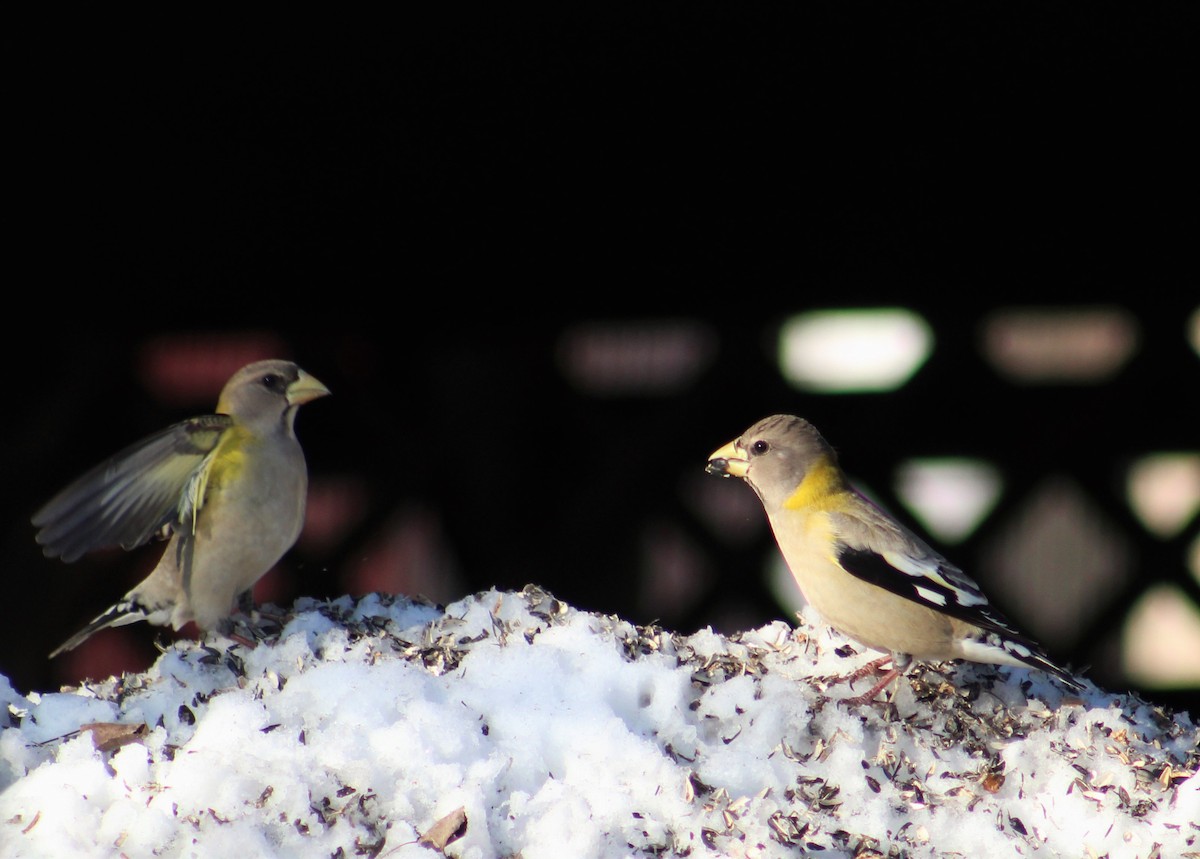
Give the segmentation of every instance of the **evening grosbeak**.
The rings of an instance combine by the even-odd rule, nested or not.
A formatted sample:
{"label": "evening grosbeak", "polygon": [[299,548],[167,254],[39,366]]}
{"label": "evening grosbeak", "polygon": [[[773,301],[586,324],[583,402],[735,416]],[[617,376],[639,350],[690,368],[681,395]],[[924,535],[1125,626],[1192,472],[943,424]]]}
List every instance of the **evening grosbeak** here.
{"label": "evening grosbeak", "polygon": [[173,425],[130,446],[81,476],[46,503],[32,518],[44,555],[72,562],[91,550],[119,545],[129,550],[156,538],[170,538],[157,565],[144,580],[50,655],[73,649],[97,631],[142,620],[179,629],[191,620],[204,630],[214,629],[233,613],[236,600],[248,600],[251,587],[294,545],[304,523],[308,468],[293,428],[298,406],[331,393],[322,383],[289,361],[266,359],[241,368],[224,386],[214,414],[198,416]]}
{"label": "evening grosbeak", "polygon": [[839,466],[835,451],[809,422],[791,415],[777,415],[761,420],[709,457],[708,473],[743,479],[760,497],[782,555],[804,597],[830,626],[866,646],[889,654],[851,676],[859,676],[891,662],[891,668],[871,691],[846,701],[853,704],[868,701],[909,666],[912,660],[966,659],[976,662],[1035,668],[1054,675],[1075,690],[1084,688],[1069,672],[1053,663],[1038,644],[1015,629],[990,603],[974,581],[853,488]]}

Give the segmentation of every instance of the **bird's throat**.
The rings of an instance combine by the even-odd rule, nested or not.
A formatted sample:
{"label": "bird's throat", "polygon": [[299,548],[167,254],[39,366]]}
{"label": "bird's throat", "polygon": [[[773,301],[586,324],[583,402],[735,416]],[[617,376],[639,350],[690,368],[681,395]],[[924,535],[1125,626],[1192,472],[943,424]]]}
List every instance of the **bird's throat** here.
{"label": "bird's throat", "polygon": [[843,477],[836,465],[823,458],[811,467],[792,495],[787,498],[783,506],[789,509],[828,509],[833,506],[838,495],[843,488]]}

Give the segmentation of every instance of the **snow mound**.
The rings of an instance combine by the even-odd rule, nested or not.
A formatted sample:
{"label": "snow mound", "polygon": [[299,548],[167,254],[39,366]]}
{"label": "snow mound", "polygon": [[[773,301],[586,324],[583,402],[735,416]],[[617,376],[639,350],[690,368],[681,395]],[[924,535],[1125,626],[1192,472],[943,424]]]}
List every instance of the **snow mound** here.
{"label": "snow mound", "polygon": [[725,637],[707,629],[687,635],[576,610],[533,585],[519,592],[484,591],[443,608],[385,595],[300,602],[274,620],[266,609],[243,632],[256,641],[211,635],[203,643],[175,642],[146,672],[25,697],[0,679],[0,856],[147,856],[522,857],[791,857],[817,851],[825,857],[1023,856],[1200,857],[1200,752],[1196,725],[1137,699],[1094,688],[1078,696],[1041,673],[965,664],[926,665],[897,684],[891,701],[853,708],[838,702],[853,693],[837,679],[872,659],[810,615]]}

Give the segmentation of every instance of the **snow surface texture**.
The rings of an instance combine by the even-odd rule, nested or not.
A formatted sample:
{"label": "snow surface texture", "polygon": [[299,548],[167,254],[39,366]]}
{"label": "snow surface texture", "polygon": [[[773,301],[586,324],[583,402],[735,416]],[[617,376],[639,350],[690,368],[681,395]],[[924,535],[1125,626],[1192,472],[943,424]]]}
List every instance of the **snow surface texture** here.
{"label": "snow surface texture", "polygon": [[25,698],[0,677],[0,824],[0,855],[7,857],[123,856],[520,857],[793,857],[817,851],[824,857],[1155,857],[1200,857],[1200,752],[1195,725],[1131,697],[1090,689],[1078,697],[1040,673],[961,664],[927,666],[901,681],[891,702],[848,709],[837,700],[853,693],[833,680],[872,659],[806,613],[795,630],[782,621],[727,638],[706,630],[687,636],[572,609],[535,586],[518,593],[489,591],[441,608],[390,597],[343,598],[328,604],[304,599],[274,626],[259,617],[257,647],[223,637],[173,644],[146,673]]}

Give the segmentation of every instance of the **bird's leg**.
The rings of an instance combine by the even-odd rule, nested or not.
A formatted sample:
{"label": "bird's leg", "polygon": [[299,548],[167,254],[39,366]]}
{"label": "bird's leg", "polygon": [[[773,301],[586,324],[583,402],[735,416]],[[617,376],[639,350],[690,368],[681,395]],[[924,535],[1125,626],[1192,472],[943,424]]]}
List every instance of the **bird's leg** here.
{"label": "bird's leg", "polygon": [[882,678],[867,692],[860,695],[842,699],[842,703],[852,706],[857,706],[873,701],[876,695],[904,673],[911,665],[912,657],[906,654],[892,654],[887,656],[874,660],[856,671],[848,677],[852,685],[853,680],[870,673],[876,673],[882,665],[891,662],[893,667],[884,673]]}
{"label": "bird's leg", "polygon": [[842,699],[842,703],[849,705],[855,706],[867,703],[874,700],[875,696],[884,688],[900,676],[900,671],[895,667],[885,672],[882,678],[867,692],[863,694]]}
{"label": "bird's leg", "polygon": [[883,666],[893,661],[893,656],[889,654],[873,660],[858,669],[843,677],[838,679],[838,682],[846,681],[853,689],[853,683],[857,680],[865,676],[879,674]]}
{"label": "bird's leg", "polygon": [[827,681],[830,686],[845,682],[852,688],[855,681],[865,676],[880,674],[883,666],[892,661],[893,657],[889,654],[871,661],[850,673],[843,675],[831,677]]}
{"label": "bird's leg", "polygon": [[253,595],[253,588],[248,588],[240,593],[237,597],[236,602],[237,610],[243,614],[249,616],[255,607]]}

